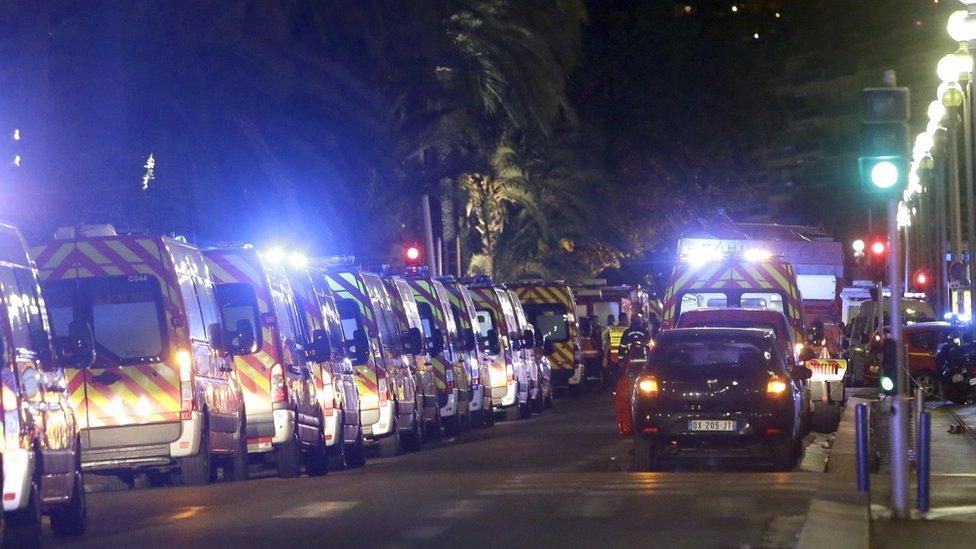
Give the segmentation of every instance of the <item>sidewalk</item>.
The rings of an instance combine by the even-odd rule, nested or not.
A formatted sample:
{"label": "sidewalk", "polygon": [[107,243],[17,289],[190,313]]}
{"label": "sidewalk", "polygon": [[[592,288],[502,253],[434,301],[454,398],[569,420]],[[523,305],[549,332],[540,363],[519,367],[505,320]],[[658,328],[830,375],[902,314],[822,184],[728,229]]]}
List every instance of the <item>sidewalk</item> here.
{"label": "sidewalk", "polygon": [[[976,545],[976,441],[970,433],[950,434],[948,428],[958,423],[955,414],[974,429],[970,432],[976,435],[976,406],[946,408],[938,404],[927,406],[932,418],[931,447],[931,493],[930,510],[923,516],[913,511],[914,519],[909,521],[890,521],[890,476],[886,474],[873,475],[871,483],[872,518],[871,529],[871,547],[971,547]],[[912,507],[916,507],[916,478],[913,466],[910,479]],[[882,463],[881,471],[888,471],[887,464]]]}

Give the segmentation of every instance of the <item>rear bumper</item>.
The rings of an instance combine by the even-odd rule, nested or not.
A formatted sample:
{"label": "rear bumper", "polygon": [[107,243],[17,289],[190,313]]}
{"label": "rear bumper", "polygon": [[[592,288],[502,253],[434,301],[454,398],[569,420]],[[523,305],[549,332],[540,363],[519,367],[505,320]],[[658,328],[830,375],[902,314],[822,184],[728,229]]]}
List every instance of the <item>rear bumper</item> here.
{"label": "rear bumper", "polygon": [[247,414],[247,427],[248,449],[249,453],[263,453],[273,451],[274,445],[283,443],[293,438],[295,430],[295,411],[285,409]]}
{"label": "rear bumper", "polygon": [[[728,452],[739,453],[744,450],[751,454],[753,449],[763,451],[769,443],[779,441],[792,436],[794,429],[793,419],[784,419],[783,411],[771,410],[767,411],[711,413],[695,412],[671,412],[647,410],[642,411],[638,410],[635,414],[633,426],[634,433],[668,445],[673,449],[685,452],[700,453]],[[732,431],[691,431],[691,420],[730,420],[735,423]]]}
{"label": "rear bumper", "polygon": [[377,439],[385,437],[392,434],[394,409],[394,400],[388,400],[381,404],[378,410],[378,420],[370,424],[366,424],[364,418],[363,431],[365,437],[371,439]]}
{"label": "rear bumper", "polygon": [[35,462],[35,456],[34,452],[19,448],[15,448],[3,451],[3,511],[8,512],[19,510],[25,506],[29,498],[31,480],[34,474]]}
{"label": "rear bumper", "polygon": [[189,419],[174,422],[89,429],[82,430],[82,470],[87,471],[108,472],[158,468],[171,466],[177,458],[196,455],[200,450],[203,426],[203,413],[192,411]]}
{"label": "rear bumper", "polygon": [[440,409],[440,416],[443,418],[448,417],[452,417],[458,414],[458,391],[456,389],[447,395],[447,402]]}
{"label": "rear bumper", "polygon": [[480,411],[483,407],[483,403],[485,399],[485,390],[484,386],[479,384],[472,388],[472,397],[469,403],[469,408],[471,412]]}
{"label": "rear bumper", "polygon": [[495,408],[503,408],[512,406],[515,404],[517,396],[517,384],[515,380],[507,381],[505,385],[499,386],[492,386],[491,391],[492,402]]}

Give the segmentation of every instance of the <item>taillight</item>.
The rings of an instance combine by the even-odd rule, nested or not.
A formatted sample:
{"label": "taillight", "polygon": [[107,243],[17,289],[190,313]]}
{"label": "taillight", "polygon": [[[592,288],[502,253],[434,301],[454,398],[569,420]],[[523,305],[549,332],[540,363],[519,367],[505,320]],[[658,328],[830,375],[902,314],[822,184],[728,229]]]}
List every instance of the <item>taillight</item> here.
{"label": "taillight", "polygon": [[281,364],[276,364],[272,367],[270,379],[272,400],[273,403],[281,403],[286,402],[287,394],[284,376],[283,372],[283,368]]}
{"label": "taillight", "polygon": [[176,355],[176,360],[179,370],[181,398],[181,419],[190,419],[190,414],[195,408],[195,402],[193,398],[194,393],[193,388],[193,365],[192,356],[190,352],[186,350],[179,350]]}
{"label": "taillight", "polygon": [[778,376],[772,376],[767,383],[767,396],[773,397],[777,397],[783,394],[787,391],[787,383],[783,379]]}
{"label": "taillight", "polygon": [[514,381],[514,369],[511,363],[507,363],[506,366],[507,381]]}
{"label": "taillight", "polygon": [[388,388],[387,381],[384,377],[378,380],[378,388],[379,398],[381,402],[388,400]]}
{"label": "taillight", "polygon": [[455,377],[453,368],[448,367],[445,372],[446,386],[447,391],[452,391],[455,387]]}
{"label": "taillight", "polygon": [[653,376],[642,376],[637,379],[635,386],[639,394],[643,396],[656,397],[659,393],[659,385],[657,379]]}
{"label": "taillight", "polygon": [[319,382],[321,385],[319,388],[319,401],[325,416],[332,416],[335,406],[335,392],[332,377],[328,372],[323,369],[321,379]]}

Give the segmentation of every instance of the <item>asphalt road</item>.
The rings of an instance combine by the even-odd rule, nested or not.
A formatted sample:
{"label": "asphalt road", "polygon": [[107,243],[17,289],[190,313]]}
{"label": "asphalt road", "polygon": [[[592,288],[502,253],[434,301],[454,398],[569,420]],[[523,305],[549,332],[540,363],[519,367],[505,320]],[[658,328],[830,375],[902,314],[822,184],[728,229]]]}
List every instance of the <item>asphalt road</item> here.
{"label": "asphalt road", "polygon": [[661,473],[627,473],[629,444],[616,436],[609,396],[592,395],[580,398],[564,398],[542,416],[468,433],[455,440],[438,441],[418,453],[370,460],[363,469],[330,473],[327,477],[283,480],[269,477],[240,483],[219,483],[210,486],[139,489],[89,494],[90,527],[86,536],[74,540],[48,539],[55,545],[102,547],[255,547],[259,546],[400,547],[628,547],[645,546],[696,547],[790,546],[796,538],[820,475],[812,472],[773,473],[733,464],[709,464],[690,473],[683,464]]}

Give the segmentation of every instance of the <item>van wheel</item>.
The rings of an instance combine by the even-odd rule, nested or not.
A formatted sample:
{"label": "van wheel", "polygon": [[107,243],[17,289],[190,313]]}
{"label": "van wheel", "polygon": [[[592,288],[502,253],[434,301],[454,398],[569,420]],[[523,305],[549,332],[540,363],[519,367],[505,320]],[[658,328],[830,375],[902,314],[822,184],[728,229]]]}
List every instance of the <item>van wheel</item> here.
{"label": "van wheel", "polygon": [[365,463],[365,441],[361,427],[360,427],[357,434],[357,438],[355,444],[351,447],[344,447],[345,451],[345,464],[346,468],[355,468],[362,467]]}
{"label": "van wheel", "polygon": [[275,455],[277,467],[277,473],[280,478],[295,478],[301,475],[301,451],[300,444],[298,440],[298,433],[296,429],[291,438],[291,439],[279,445],[275,449]]}
{"label": "van wheel", "polygon": [[487,424],[487,417],[486,413],[484,409],[480,409],[471,413],[471,421],[473,427],[478,428],[485,427]]}
{"label": "van wheel", "polygon": [[458,435],[460,430],[460,423],[457,411],[453,416],[446,418],[441,418],[442,427],[445,436],[450,437],[454,437]]}
{"label": "van wheel", "polygon": [[78,471],[75,475],[74,485],[71,498],[65,506],[52,510],[50,516],[51,528],[56,536],[78,536],[84,534],[87,528],[87,507],[85,489],[82,474]]}
{"label": "van wheel", "polygon": [[407,434],[401,434],[400,441],[401,448],[406,452],[410,452],[419,451],[423,445],[423,432],[424,430],[415,412],[413,416],[411,432]]}
{"label": "van wheel", "polygon": [[[231,482],[242,481],[249,479],[249,464],[247,444],[246,425],[242,419],[239,428],[238,447],[236,452],[231,456],[227,457],[224,467],[224,479]],[[242,412],[241,417],[244,417]]]}
{"label": "van wheel", "polygon": [[545,407],[543,395],[540,389],[538,397],[532,401],[532,407],[534,413],[540,414],[544,411]]}
{"label": "van wheel", "polygon": [[553,391],[551,387],[545,399],[545,408],[550,409],[552,408],[554,403],[553,398]]}
{"label": "van wheel", "polygon": [[659,460],[660,462],[659,450],[652,440],[643,436],[637,435],[634,439],[633,470],[639,472],[654,471],[659,469]]}
{"label": "van wheel", "polygon": [[39,547],[41,543],[41,511],[39,494],[36,481],[32,481],[30,487],[30,494],[26,508],[13,512],[6,513],[6,530],[4,538],[6,547]]}
{"label": "van wheel", "polygon": [[922,388],[926,400],[938,400],[941,395],[938,378],[933,372],[923,371],[914,375],[914,385],[917,387]]}
{"label": "van wheel", "polygon": [[212,475],[212,457],[209,450],[209,434],[208,423],[205,422],[201,436],[200,447],[197,454],[193,456],[185,457],[180,459],[180,469],[181,483],[184,485],[203,485],[210,482]]}
{"label": "van wheel", "polygon": [[318,437],[318,443],[315,448],[303,456],[304,463],[307,474],[311,477],[323,476],[327,474],[329,470],[329,458],[324,438],[324,427],[325,423],[323,419],[320,423],[323,428]]}
{"label": "van wheel", "polygon": [[519,402],[518,407],[519,417],[522,419],[528,419],[532,414],[532,406],[530,401],[523,404]]}
{"label": "van wheel", "polygon": [[328,458],[328,466],[330,470],[341,470],[347,467],[346,463],[347,453],[347,449],[345,439],[346,418],[345,413],[341,411],[337,411],[338,417],[337,439],[332,447],[325,446],[326,454]]}

